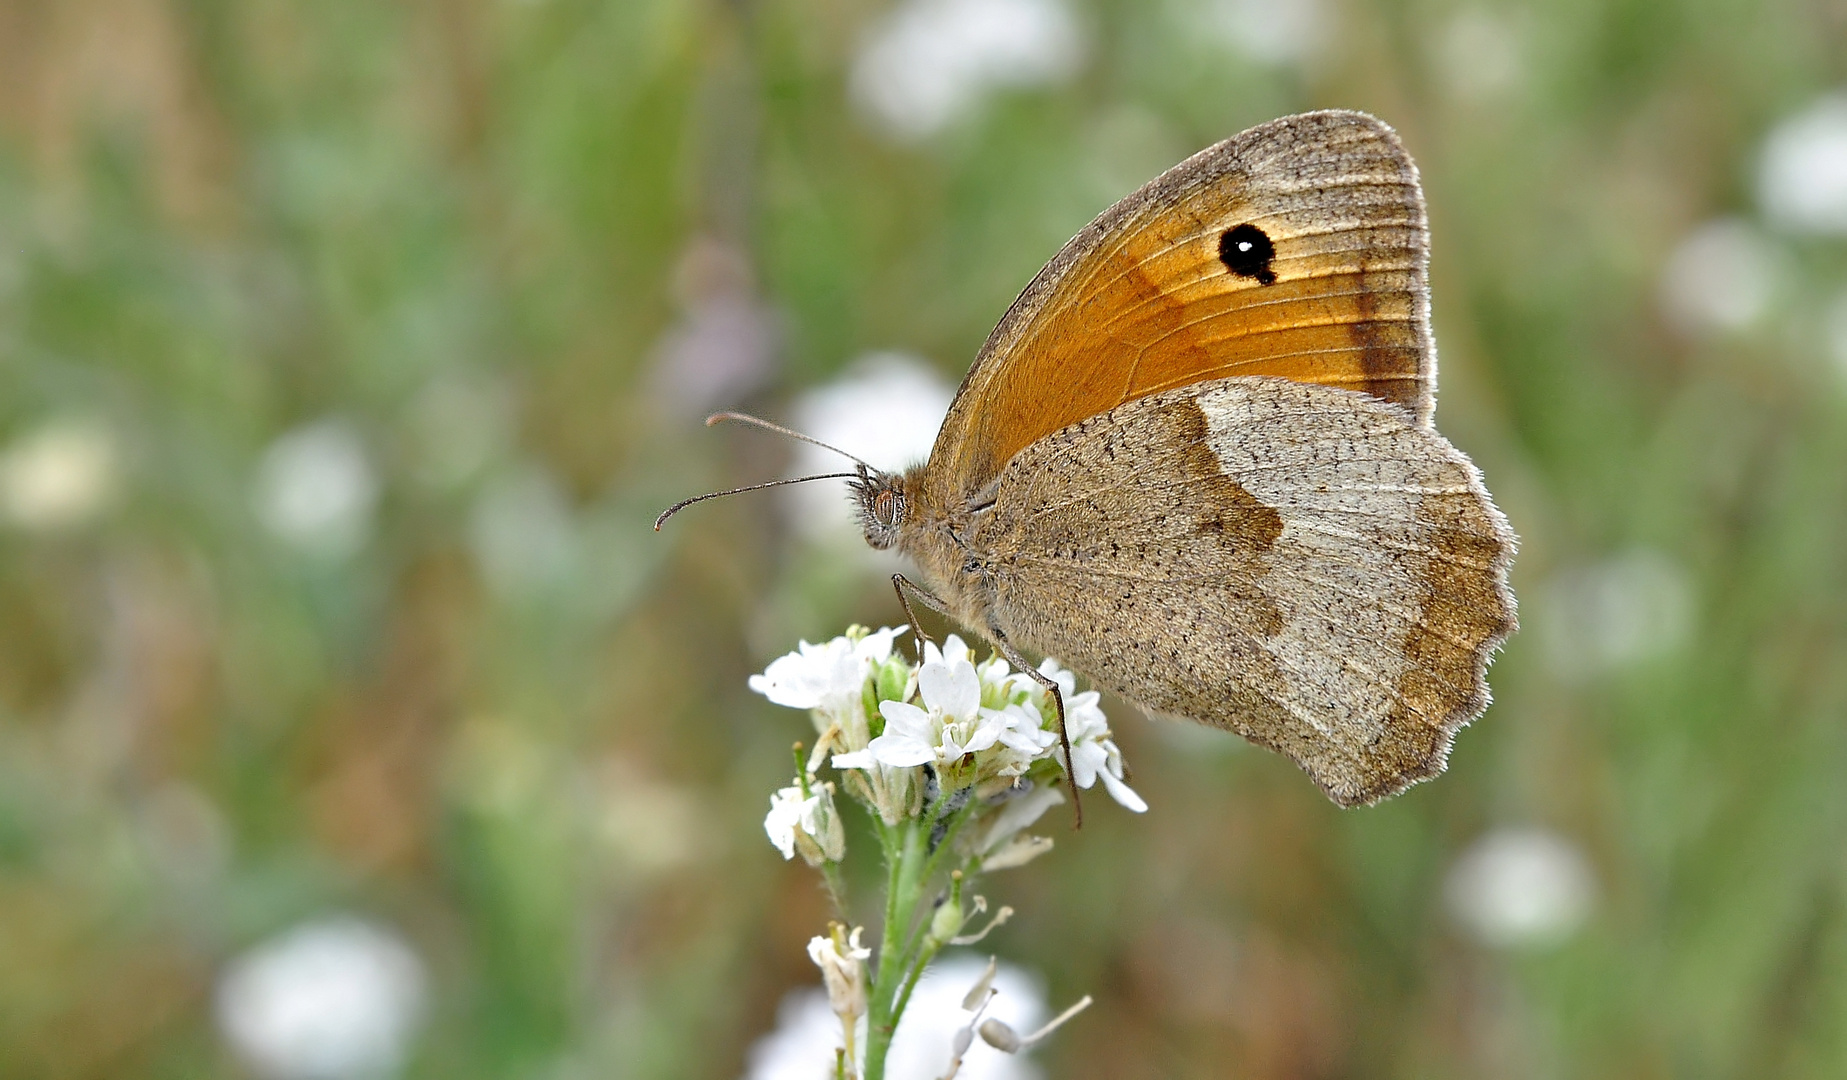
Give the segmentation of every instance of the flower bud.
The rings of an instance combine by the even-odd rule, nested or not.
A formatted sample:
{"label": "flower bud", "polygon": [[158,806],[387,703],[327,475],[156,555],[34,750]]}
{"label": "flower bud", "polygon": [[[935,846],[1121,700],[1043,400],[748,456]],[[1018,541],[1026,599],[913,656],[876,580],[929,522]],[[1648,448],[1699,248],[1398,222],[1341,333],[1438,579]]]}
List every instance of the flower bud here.
{"label": "flower bud", "polygon": [[1051,838],[1036,836],[1016,836],[994,851],[984,856],[981,864],[984,871],[994,871],[1022,866],[1052,849],[1054,842]]}
{"label": "flower bud", "polygon": [[[906,700],[909,682],[914,673],[912,667],[901,656],[894,656],[878,667],[875,678],[875,692],[877,700]],[[876,705],[872,711],[877,712]]]}
{"label": "flower bud", "polygon": [[865,1014],[867,1008],[866,961],[870,956],[870,949],[861,946],[860,939],[863,927],[854,927],[849,935],[841,923],[832,923],[829,936],[812,938],[807,948],[812,961],[820,968],[831,1007],[850,1031],[855,1018]]}
{"label": "flower bud", "polygon": [[795,848],[809,865],[818,867],[824,862],[841,860],[845,852],[845,836],[843,824],[835,808],[833,783],[814,785],[811,797],[805,801],[799,827],[794,836]]}
{"label": "flower bud", "polygon": [[952,939],[960,932],[965,921],[965,916],[958,896],[950,896],[936,910],[931,920],[930,936],[938,941],[946,942]]}
{"label": "flower bud", "polygon": [[816,784],[798,778],[798,783],[775,792],[771,798],[771,809],[764,822],[765,832],[787,860],[799,852],[810,866],[820,866],[823,862],[840,860],[844,856],[845,840],[844,828],[834,805],[832,784]]}
{"label": "flower bud", "polygon": [[991,955],[983,973],[962,1000],[962,1008],[966,1011],[976,1011],[986,1004],[990,997],[994,980],[998,970],[997,957]]}
{"label": "flower bud", "polygon": [[997,1049],[1010,1054],[1016,1053],[1025,1045],[1023,1040],[1011,1027],[1001,1020],[989,1018],[980,1025],[979,1032],[984,1041]]}

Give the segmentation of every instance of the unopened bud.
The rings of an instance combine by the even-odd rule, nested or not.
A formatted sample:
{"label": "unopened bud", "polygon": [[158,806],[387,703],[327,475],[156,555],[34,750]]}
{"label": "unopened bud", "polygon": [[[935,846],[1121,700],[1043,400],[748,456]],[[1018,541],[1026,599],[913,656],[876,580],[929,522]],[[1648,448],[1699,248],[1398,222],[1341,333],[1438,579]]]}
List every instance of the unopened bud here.
{"label": "unopened bud", "polygon": [[965,1026],[957,1030],[952,1040],[952,1057],[959,1059],[964,1056],[971,1047],[974,1033],[972,1028]]}
{"label": "unopened bud", "polygon": [[957,936],[965,922],[965,915],[958,897],[950,896],[936,910],[932,919],[930,931],[931,936],[938,941],[946,942]]}
{"label": "unopened bud", "polygon": [[990,1018],[982,1023],[979,1030],[984,1041],[997,1049],[1010,1054],[1016,1053],[1025,1045],[1022,1039],[1011,1027],[1001,1020]]}
{"label": "unopened bud", "polygon": [[[875,680],[875,693],[878,700],[905,700],[909,681],[913,674],[911,667],[900,657],[894,655],[878,669]],[[873,712],[878,712],[875,705]]]}
{"label": "unopened bud", "polygon": [[834,804],[834,786],[830,783],[814,785],[811,789],[812,794],[803,802],[798,827],[794,830],[793,841],[795,849],[810,866],[820,866],[823,862],[838,861],[844,856],[845,846],[844,826]]}
{"label": "unopened bud", "polygon": [[962,1002],[962,1008],[966,1011],[976,1011],[987,1002],[991,994],[991,988],[997,972],[997,958],[991,955],[987,965],[982,975],[966,994]]}
{"label": "unopened bud", "polygon": [[1008,1025],[997,1019],[989,1019],[983,1022],[979,1030],[982,1037],[989,1045],[1008,1053],[1014,1053],[1037,1044],[1070,1019],[1092,1005],[1092,998],[1087,995],[1037,1031],[1022,1037]]}

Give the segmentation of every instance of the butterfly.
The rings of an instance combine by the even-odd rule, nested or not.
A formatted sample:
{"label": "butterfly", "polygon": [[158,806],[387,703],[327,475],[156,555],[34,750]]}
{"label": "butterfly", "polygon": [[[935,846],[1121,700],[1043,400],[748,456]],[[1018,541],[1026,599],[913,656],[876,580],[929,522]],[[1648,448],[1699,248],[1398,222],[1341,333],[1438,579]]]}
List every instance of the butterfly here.
{"label": "butterfly", "polygon": [[1021,650],[1054,656],[1131,703],[1231,731],[1290,757],[1340,806],[1374,803],[1444,770],[1454,734],[1488,707],[1487,663],[1517,623],[1508,577],[1516,540],[1471,461],[1433,428],[1437,360],[1429,322],[1427,216],[1416,169],[1394,131],[1358,111],[1322,111],[1279,118],[1200,151],[1108,209],[1057,253],[1001,318],[957,392],[927,462],[896,474],[861,465],[851,484],[868,544],[907,555],[923,580],[896,577],[901,600],[914,599],[985,635],[1016,667],[1037,674]]}

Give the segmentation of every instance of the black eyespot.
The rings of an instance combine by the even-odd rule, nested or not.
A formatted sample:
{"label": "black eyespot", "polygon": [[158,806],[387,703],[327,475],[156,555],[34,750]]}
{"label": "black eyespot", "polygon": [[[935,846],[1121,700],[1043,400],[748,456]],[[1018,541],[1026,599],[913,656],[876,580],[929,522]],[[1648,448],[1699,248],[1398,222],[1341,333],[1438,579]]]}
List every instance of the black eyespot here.
{"label": "black eyespot", "polygon": [[1219,245],[1219,257],[1231,272],[1239,276],[1252,278],[1265,285],[1273,284],[1277,278],[1270,266],[1275,254],[1274,245],[1265,233],[1253,224],[1245,223],[1236,226],[1222,234]]}

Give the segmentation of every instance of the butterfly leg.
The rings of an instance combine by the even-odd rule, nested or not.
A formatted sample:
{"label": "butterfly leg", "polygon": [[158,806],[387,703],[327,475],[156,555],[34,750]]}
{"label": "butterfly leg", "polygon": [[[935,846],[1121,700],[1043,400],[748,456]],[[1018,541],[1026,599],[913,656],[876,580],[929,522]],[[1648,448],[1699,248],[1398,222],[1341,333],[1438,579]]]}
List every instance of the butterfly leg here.
{"label": "butterfly leg", "polygon": [[922,630],[911,605],[907,590],[914,594],[930,609],[940,614],[949,615],[948,607],[939,599],[907,578],[901,573],[893,573],[892,580],[895,591],[906,613],[907,619],[914,635],[914,644],[920,664],[923,658],[923,643],[932,640]]}
{"label": "butterfly leg", "polygon": [[1009,663],[1045,688],[1054,704],[1061,747],[1063,751],[1065,767],[1072,797],[1075,817],[1074,830],[1082,827],[1081,797],[1071,766],[1071,751],[1065,721],[1065,709],[1061,690],[1057,683],[1040,671],[1016,650],[999,627],[990,622],[988,632],[1001,654]]}

